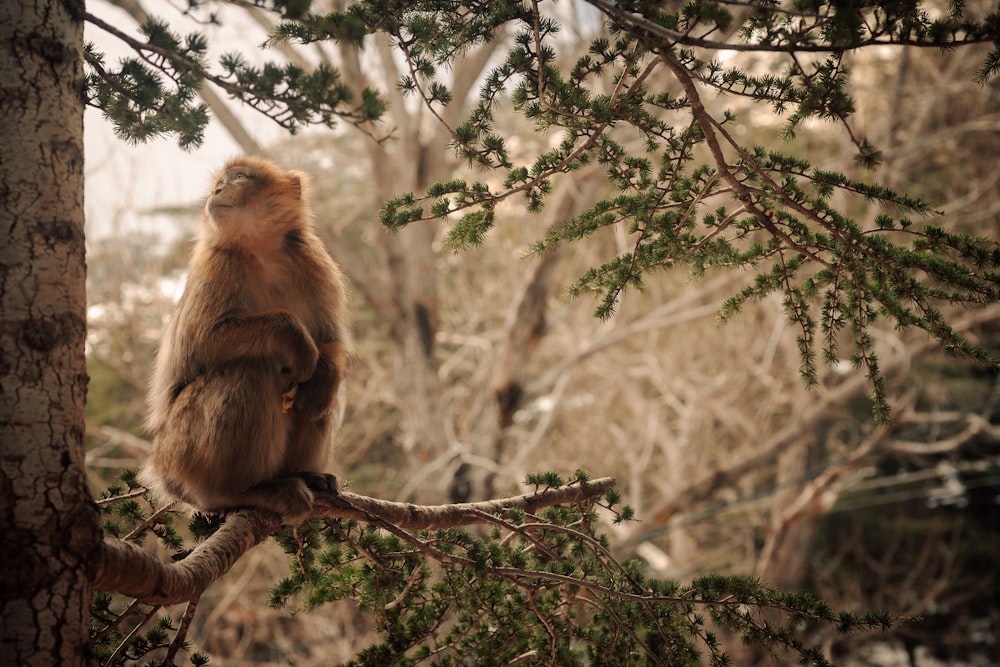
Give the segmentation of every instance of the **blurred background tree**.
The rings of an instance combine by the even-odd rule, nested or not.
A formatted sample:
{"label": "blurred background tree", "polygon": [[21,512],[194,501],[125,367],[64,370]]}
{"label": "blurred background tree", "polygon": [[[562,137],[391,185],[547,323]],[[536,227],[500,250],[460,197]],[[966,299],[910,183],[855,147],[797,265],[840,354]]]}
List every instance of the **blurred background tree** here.
{"label": "blurred background tree", "polygon": [[[382,497],[433,502],[476,500],[511,491],[531,470],[585,468],[613,476],[642,521],[611,527],[616,557],[640,557],[652,576],[684,580],[710,572],[752,574],[785,590],[807,587],[842,606],[926,615],[936,625],[900,628],[897,646],[939,652],[975,650],[976,637],[997,637],[996,582],[981,564],[997,538],[997,375],[986,359],[997,357],[997,88],[993,78],[997,18],[989,4],[853,7],[759,3],[311,3],[229,7],[197,2],[176,8],[125,0],[109,3],[115,18],[89,21],[143,51],[148,72],[171,75],[160,117],[101,98],[101,81],[149,85],[132,65],[106,63],[91,49],[92,101],[134,139],[172,133],[196,145],[207,106],[243,152],[264,153],[315,176],[318,224],[354,287],[359,353],[337,462],[353,489]],[[171,295],[160,276],[181,281],[185,239],[165,250],[134,236],[104,239],[90,248],[88,356],[93,469],[137,464],[144,454],[139,429],[144,378]],[[240,564],[228,587],[209,590],[191,636],[197,646],[235,661],[345,661],[371,641],[370,628],[346,606],[294,618],[259,607],[259,599],[284,568],[274,551],[257,550]],[[237,80],[267,100],[263,66],[229,58],[215,71],[206,64],[208,43],[172,38],[148,18],[226,24],[238,11],[259,27],[258,43],[271,36],[269,56],[312,73],[321,64],[340,75],[277,120],[290,127],[340,118],[341,125],[261,146],[248,114],[233,113],[208,85],[184,95],[205,70],[225,93]],[[857,298],[882,311],[839,322],[848,301],[823,297],[838,267],[851,267],[850,243],[865,244],[864,262],[898,263],[899,273],[861,267]],[[739,314],[718,327],[718,316],[738,293],[747,296]],[[973,359],[943,356],[935,339]],[[860,649],[829,636],[835,654]],[[147,33],[125,30],[124,12]],[[193,225],[196,204],[183,213]]]}

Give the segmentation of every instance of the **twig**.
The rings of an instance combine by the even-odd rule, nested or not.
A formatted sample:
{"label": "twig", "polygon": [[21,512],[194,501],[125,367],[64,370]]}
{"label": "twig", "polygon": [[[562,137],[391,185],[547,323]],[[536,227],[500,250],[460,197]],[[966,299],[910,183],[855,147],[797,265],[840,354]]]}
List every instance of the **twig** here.
{"label": "twig", "polygon": [[[160,605],[154,605],[142,621],[137,624],[123,639],[108,659],[105,664],[109,667],[115,663],[118,657],[125,649],[131,640],[148,622],[158,610]],[[130,610],[135,603],[129,606]]]}
{"label": "twig", "polygon": [[[121,539],[130,540],[143,532],[158,519],[172,509],[176,505],[176,501],[172,501],[158,509],[147,519],[138,525]],[[143,489],[142,493],[147,492]],[[130,497],[134,494],[129,494]]]}
{"label": "twig", "polygon": [[142,488],[130,492],[103,499],[99,499],[94,502],[99,507],[100,507],[124,500],[140,497],[146,493],[148,489]]}
{"label": "twig", "polygon": [[96,644],[105,638],[114,628],[118,627],[127,615],[139,605],[142,604],[140,600],[134,598],[126,607],[126,608],[116,615],[113,621],[112,621],[96,635],[92,638],[91,643]]}
{"label": "twig", "polygon": [[172,667],[174,664],[174,659],[176,655],[183,646],[185,642],[185,638],[196,611],[200,598],[196,598],[188,602],[188,603],[180,620],[177,632],[166,653],[160,667]]}

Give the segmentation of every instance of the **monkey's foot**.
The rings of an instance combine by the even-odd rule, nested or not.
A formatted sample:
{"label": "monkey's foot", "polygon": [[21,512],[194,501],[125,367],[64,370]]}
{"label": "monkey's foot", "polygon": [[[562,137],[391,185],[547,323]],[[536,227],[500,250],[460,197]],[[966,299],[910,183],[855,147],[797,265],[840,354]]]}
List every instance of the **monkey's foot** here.
{"label": "monkey's foot", "polygon": [[311,491],[324,493],[339,494],[336,476],[328,473],[301,472],[299,475]]}

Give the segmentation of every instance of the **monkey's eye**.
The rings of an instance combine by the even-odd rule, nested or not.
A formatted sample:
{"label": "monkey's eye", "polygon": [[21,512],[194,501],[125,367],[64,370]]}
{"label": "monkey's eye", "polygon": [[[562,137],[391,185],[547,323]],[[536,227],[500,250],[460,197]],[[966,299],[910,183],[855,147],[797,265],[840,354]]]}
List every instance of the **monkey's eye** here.
{"label": "monkey's eye", "polygon": [[237,172],[233,177],[233,181],[235,182],[236,181],[245,179],[249,177],[247,173],[241,172]]}

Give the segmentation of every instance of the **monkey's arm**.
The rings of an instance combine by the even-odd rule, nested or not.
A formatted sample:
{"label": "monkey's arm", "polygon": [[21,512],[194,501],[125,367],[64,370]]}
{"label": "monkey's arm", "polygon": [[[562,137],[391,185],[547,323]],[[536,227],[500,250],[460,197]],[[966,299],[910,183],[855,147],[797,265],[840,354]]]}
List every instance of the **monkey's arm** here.
{"label": "monkey's arm", "polygon": [[206,367],[211,368],[235,359],[250,357],[257,358],[276,357],[283,371],[287,369],[293,381],[300,382],[314,375],[319,352],[315,344],[300,321],[288,312],[278,311],[222,316],[205,334],[197,347],[199,359]]}
{"label": "monkey's arm", "polygon": [[319,345],[319,357],[315,371],[309,379],[299,384],[294,397],[293,409],[306,418],[312,420],[318,419],[329,412],[335,401],[344,373],[348,355],[344,345],[338,342],[332,342]]}

